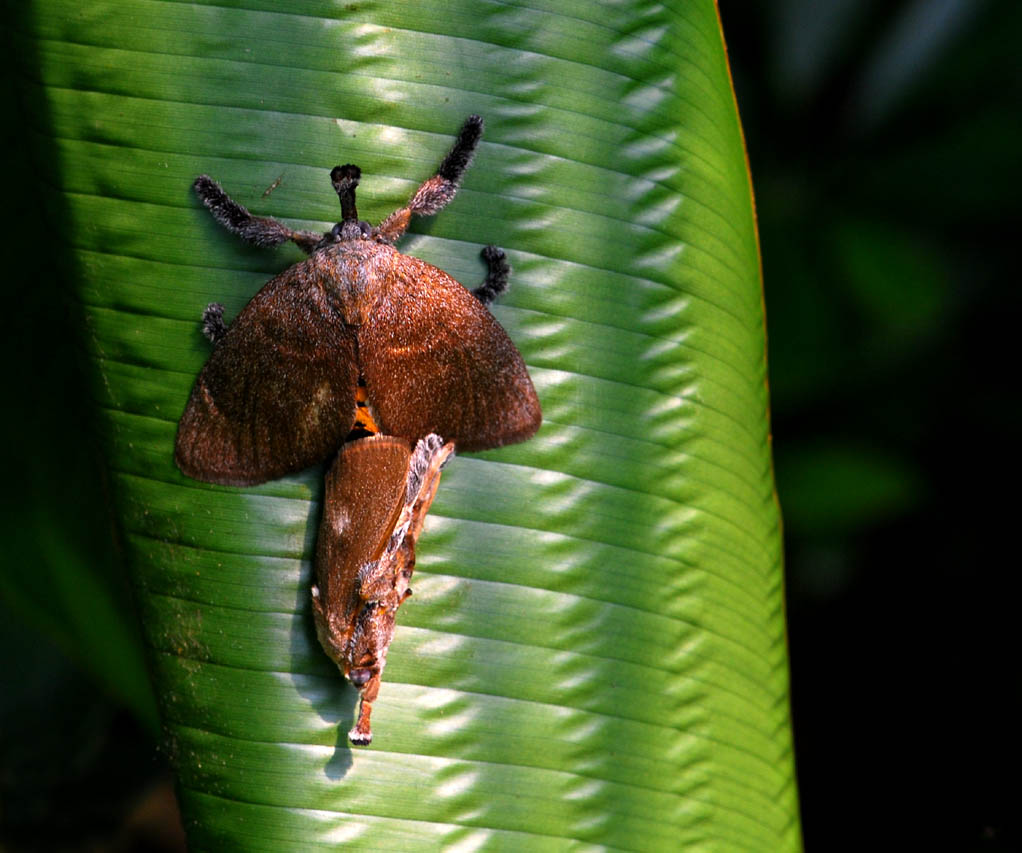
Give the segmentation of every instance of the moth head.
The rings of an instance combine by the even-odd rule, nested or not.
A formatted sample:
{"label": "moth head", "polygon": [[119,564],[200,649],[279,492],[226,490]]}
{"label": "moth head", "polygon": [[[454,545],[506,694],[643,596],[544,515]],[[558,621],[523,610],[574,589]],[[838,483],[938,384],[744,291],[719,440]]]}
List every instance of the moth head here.
{"label": "moth head", "polygon": [[369,223],[363,220],[346,222],[340,222],[334,225],[329,235],[335,243],[361,239],[370,239],[372,227]]}
{"label": "moth head", "polygon": [[379,677],[385,665],[387,651],[394,634],[396,612],[396,608],[390,607],[379,601],[370,601],[365,603],[361,611],[356,618],[356,626],[352,634],[347,651],[347,668],[346,675],[353,685],[361,691],[373,692],[372,685],[378,690]]}
{"label": "moth head", "polygon": [[364,687],[372,677],[374,673],[372,667],[361,667],[350,671],[348,676],[350,681],[355,687],[360,689]]}
{"label": "moth head", "polygon": [[331,182],[338,195],[342,210],[342,221],[337,223],[329,233],[335,242],[343,242],[360,239],[368,239],[372,231],[372,226],[367,222],[358,219],[355,197],[355,191],[360,179],[361,172],[359,167],[352,164],[335,166],[331,172]]}

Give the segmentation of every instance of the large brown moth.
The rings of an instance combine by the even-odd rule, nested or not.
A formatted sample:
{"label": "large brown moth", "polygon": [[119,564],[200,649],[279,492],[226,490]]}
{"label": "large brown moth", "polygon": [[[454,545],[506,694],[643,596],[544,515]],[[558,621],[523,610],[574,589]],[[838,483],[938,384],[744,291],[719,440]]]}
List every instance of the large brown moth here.
{"label": "large brown moth", "polygon": [[323,515],[317,547],[313,610],[319,642],[362,696],[358,719],[349,736],[357,745],[371,742],[370,716],[394,629],[396,610],[408,595],[416,543],[440,479],[440,469],[454,451],[486,449],[528,439],[540,426],[541,409],[521,356],[486,306],[507,287],[510,269],[503,251],[490,245],[482,251],[489,270],[483,283],[470,292],[441,270],[393,248],[414,215],[433,215],[452,200],[482,134],[482,118],[470,115],[435,175],[421,185],[408,203],[374,227],[358,219],[354,195],[361,169],[350,164],[333,168],[330,179],[341,203],[342,219],[327,233],[295,231],[271,218],[254,217],[205,174],[193,183],[198,196],[219,223],[251,244],[270,247],[291,240],[310,256],[269,281],[227,327],[220,304],[209,304],[203,315],[203,329],[214,349],[198,377],[178,427],[174,458],[182,472],[193,478],[226,485],[251,485],[291,473],[336,456],[327,474]]}
{"label": "large brown moth", "polygon": [[414,215],[433,215],[451,201],[482,133],[482,118],[470,115],[436,175],[422,184],[408,203],[374,227],[358,219],[354,197],[361,170],[351,164],[333,168],[330,178],[341,202],[342,220],[325,234],[292,230],[273,219],[254,217],[207,175],[196,179],[194,189],[217,221],[248,242],[267,247],[291,240],[311,255],[268,282],[227,327],[218,304],[207,306],[203,328],[215,347],[198,377],[178,427],[175,458],[181,471],[192,478],[229,485],[251,485],[292,473],[329,458],[347,438],[354,422],[358,384],[364,382],[369,405],[381,432],[415,441],[432,433],[455,443],[460,451],[490,448],[528,439],[539,426],[542,412],[521,355],[485,306],[506,288],[510,269],[501,250],[489,246],[482,252],[490,270],[482,286],[470,292],[441,270],[392,248]]}

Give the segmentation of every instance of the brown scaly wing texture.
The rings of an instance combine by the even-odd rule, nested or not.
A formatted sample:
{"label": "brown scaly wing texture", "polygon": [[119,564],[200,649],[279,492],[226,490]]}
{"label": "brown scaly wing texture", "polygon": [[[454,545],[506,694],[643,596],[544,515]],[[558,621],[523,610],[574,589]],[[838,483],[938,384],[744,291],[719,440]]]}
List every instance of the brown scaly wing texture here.
{"label": "brown scaly wing texture", "polygon": [[358,375],[354,337],[337,308],[328,301],[314,257],[292,267],[265,285],[241,312],[218,343],[198,378],[178,428],[175,459],[182,472],[195,479],[229,485],[251,485],[292,473],[328,458],[342,443],[353,423]]}
{"label": "brown scaly wing texture", "polygon": [[357,721],[348,736],[354,744],[366,745],[372,741],[371,708],[379,693],[387,655],[394,633],[397,610],[412,592],[408,585],[415,567],[415,545],[439,482],[440,470],[455,448],[453,443],[444,444],[436,434],[419,441],[412,452],[406,439],[377,435],[346,444],[328,475],[317,552],[318,587],[313,589],[312,607],[318,636],[324,649],[359,691],[361,701]]}
{"label": "brown scaly wing texture", "polygon": [[538,400],[520,353],[488,310],[466,289],[442,271],[418,259],[395,253],[388,283],[388,298],[378,301],[372,312],[372,321],[357,328],[359,355],[370,401],[375,406],[385,432],[416,440],[434,432],[463,450],[480,450],[525,440],[536,432],[542,419]]}
{"label": "brown scaly wing texture", "polygon": [[362,602],[355,583],[360,569],[379,558],[386,547],[404,507],[411,445],[406,439],[376,434],[344,445],[326,476],[323,515],[317,543],[316,569],[320,603],[331,618],[341,620],[335,630],[345,631],[353,612]]}

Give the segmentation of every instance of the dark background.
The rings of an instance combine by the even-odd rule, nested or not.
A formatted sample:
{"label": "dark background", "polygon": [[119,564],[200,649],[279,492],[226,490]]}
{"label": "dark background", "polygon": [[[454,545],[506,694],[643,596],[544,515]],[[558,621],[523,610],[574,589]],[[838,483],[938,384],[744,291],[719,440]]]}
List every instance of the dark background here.
{"label": "dark background", "polygon": [[1018,512],[1016,445],[1020,435],[1019,356],[1019,192],[1022,187],[1022,4],[1015,2],[796,0],[752,4],[720,2],[756,190],[765,277],[776,470],[785,528],[794,728],[804,834],[807,849],[1022,850],[1020,833],[1018,599],[1007,592],[1021,562],[1012,535]]}
{"label": "dark background", "polygon": [[[757,5],[722,0],[722,12],[757,195],[766,286],[777,479],[785,518],[794,724],[804,835],[809,850],[916,848],[995,851],[1021,849],[1017,772],[1022,711],[1010,581],[1020,562],[1012,545],[1020,406],[1013,351],[1021,313],[1016,253],[1022,141],[1022,6],[1012,0],[783,0]],[[151,699],[131,690],[133,661],[126,657],[121,682],[106,677],[98,693],[89,650],[75,645],[57,596],[46,611],[18,605],[24,584],[53,584],[46,567],[57,559],[88,566],[131,607],[118,568],[79,349],[75,349],[75,310],[46,291],[61,234],[45,231],[28,152],[35,142],[14,119],[3,129],[8,293],[0,323],[9,371],[7,414],[0,419],[12,488],[1,492],[5,570],[0,576],[0,644],[0,848],[15,850],[179,850],[170,781],[155,745]],[[20,109],[14,85],[0,92],[2,114],[16,117]]]}

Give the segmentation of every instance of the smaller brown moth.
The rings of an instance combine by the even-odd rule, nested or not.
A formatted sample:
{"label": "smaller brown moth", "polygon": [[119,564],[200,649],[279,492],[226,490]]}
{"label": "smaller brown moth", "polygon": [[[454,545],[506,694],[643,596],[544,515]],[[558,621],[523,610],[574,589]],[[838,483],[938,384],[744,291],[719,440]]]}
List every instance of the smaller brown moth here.
{"label": "smaller brown moth", "polygon": [[324,510],[318,538],[316,561],[317,585],[312,588],[313,610],[317,634],[326,653],[359,691],[361,701],[357,720],[348,737],[356,745],[368,745],[372,739],[370,720],[372,705],[379,693],[381,676],[394,632],[397,609],[412,594],[409,584],[415,565],[415,545],[436,492],[442,468],[454,451],[454,445],[433,434],[419,440],[413,449],[408,440],[392,436],[373,435],[344,444],[326,477]]}

